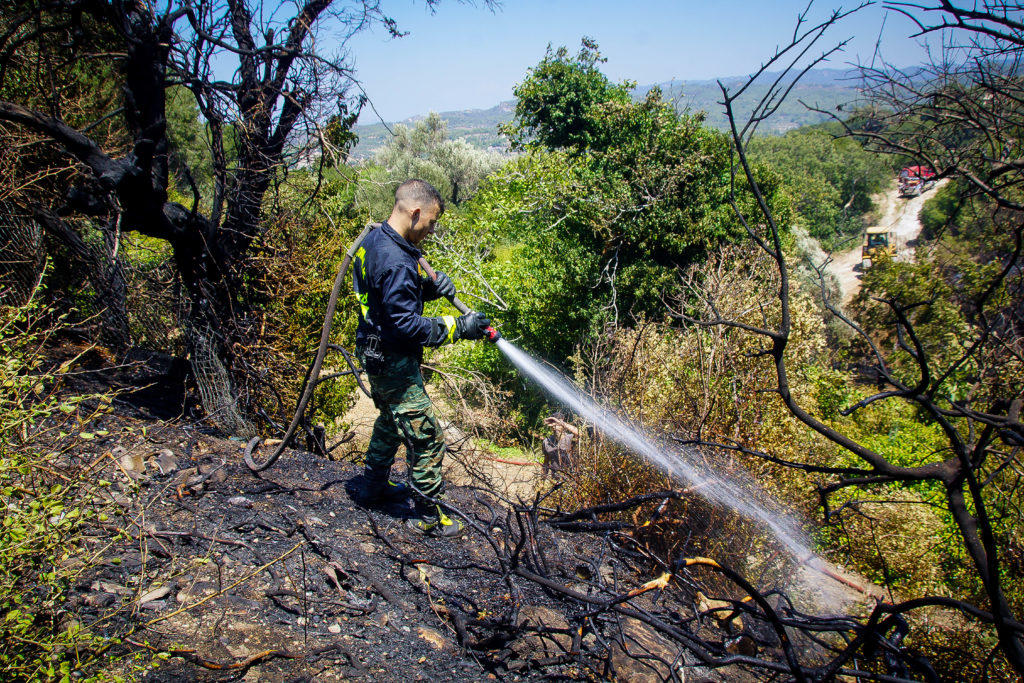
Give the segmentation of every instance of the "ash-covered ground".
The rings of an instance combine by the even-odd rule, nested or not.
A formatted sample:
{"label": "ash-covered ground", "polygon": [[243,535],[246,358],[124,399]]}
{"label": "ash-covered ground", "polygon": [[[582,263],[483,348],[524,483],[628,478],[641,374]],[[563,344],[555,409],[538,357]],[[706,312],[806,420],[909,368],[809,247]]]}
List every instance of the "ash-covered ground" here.
{"label": "ash-covered ground", "polygon": [[[69,564],[79,571],[66,614],[97,634],[117,639],[112,655],[161,662],[144,675],[149,680],[446,680],[757,680],[741,666],[757,657],[783,669],[777,639],[765,622],[737,611],[746,601],[722,602],[704,598],[686,570],[669,571],[632,535],[637,528],[650,534],[659,512],[643,513],[637,502],[569,514],[551,507],[538,485],[529,498],[521,481],[510,499],[507,486],[493,486],[493,461],[478,470],[467,453],[449,454],[460,486],[448,486],[448,500],[469,527],[461,539],[424,538],[402,524],[413,510],[410,501],[384,506],[365,504],[361,466],[290,448],[268,471],[253,474],[242,461],[245,443],[167,408],[181,398],[167,381],[168,369],[149,359],[144,364],[85,374],[65,390],[82,393],[119,388],[113,411],[83,425],[93,437],[60,457],[55,468],[87,477],[81,489],[95,513],[83,523],[82,551]],[[677,493],[644,497],[660,511]],[[631,522],[615,521],[624,510]]]}

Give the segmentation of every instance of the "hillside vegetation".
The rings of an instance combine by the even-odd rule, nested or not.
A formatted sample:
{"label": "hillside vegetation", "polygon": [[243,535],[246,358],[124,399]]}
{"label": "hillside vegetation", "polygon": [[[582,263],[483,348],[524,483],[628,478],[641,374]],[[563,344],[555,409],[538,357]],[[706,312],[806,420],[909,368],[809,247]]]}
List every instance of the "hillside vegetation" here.
{"label": "hillside vegetation", "polygon": [[[752,80],[642,88],[608,79],[597,42],[549,48],[516,86],[514,104],[490,110],[488,124],[512,155],[475,136],[475,118],[432,114],[396,127],[369,154],[352,154],[374,136],[355,124],[363,104],[346,62],[320,52],[324,34],[351,35],[374,23],[398,35],[397,24],[372,3],[353,15],[323,2],[256,12],[232,2],[196,14],[189,6],[58,2],[0,14],[0,581],[0,679],[25,680],[255,676],[273,679],[631,680],[1018,680],[1024,673],[1024,540],[1022,534],[1024,215],[1024,80],[1005,60],[1024,56],[1023,12],[984,2],[969,13],[944,4],[907,8],[929,32],[947,28],[957,55],[912,70],[864,68],[859,109],[834,108],[848,90],[840,73],[813,69],[833,53],[825,40],[844,12],[804,22]],[[464,540],[422,539],[402,524],[411,506],[366,501],[359,419],[378,412],[361,392],[353,359],[358,302],[344,279],[320,378],[307,377],[339,266],[362,226],[388,216],[397,185],[411,176],[431,181],[448,204],[424,256],[454,280],[460,298],[492,320],[507,341],[564,373],[601,405],[734,484],[728,501],[708,495],[707,482],[679,480],[570,413],[519,374],[494,344],[465,342],[425,350],[424,377],[446,429],[447,510],[469,527]],[[873,258],[857,298],[843,307],[817,257],[862,231],[877,192],[908,164],[929,166],[949,182],[926,203],[913,258]],[[795,526],[821,559],[803,556],[745,513],[751,500]],[[553,428],[577,435],[564,456],[541,464],[540,444]],[[281,442],[307,380],[321,380],[292,440]],[[259,474],[243,463],[281,444],[282,460]],[[835,116],[806,113],[798,98],[814,99]],[[427,305],[426,315],[453,314],[441,299]]]}

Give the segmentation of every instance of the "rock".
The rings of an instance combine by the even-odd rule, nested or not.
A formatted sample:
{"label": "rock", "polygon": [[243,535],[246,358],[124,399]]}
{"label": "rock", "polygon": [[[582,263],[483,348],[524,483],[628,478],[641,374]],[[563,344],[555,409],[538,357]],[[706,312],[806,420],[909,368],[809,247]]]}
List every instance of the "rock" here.
{"label": "rock", "polygon": [[685,676],[680,663],[673,677],[670,666],[656,658],[670,662],[679,661],[677,649],[650,627],[636,619],[626,618],[621,621],[623,639],[626,645],[624,649],[618,642],[613,643],[611,650],[611,663],[614,668],[616,680],[627,681],[634,683],[659,683],[665,680],[702,680],[687,672]]}
{"label": "rock", "polygon": [[180,603],[191,603],[208,596],[216,592],[216,586],[210,582],[198,582],[178,591],[176,597],[176,601]]}
{"label": "rock", "polygon": [[261,609],[262,605],[260,602],[236,595],[224,595],[220,598],[224,604],[238,610],[248,613],[256,613]]}
{"label": "rock", "polygon": [[756,655],[757,651],[757,643],[749,636],[745,634],[725,641],[726,650],[733,654],[740,654],[750,656]]}
{"label": "rock", "polygon": [[130,454],[126,453],[119,458],[118,462],[120,466],[129,477],[133,479],[138,479],[142,477],[145,470],[145,462],[142,456],[137,454]]}
{"label": "rock", "polygon": [[252,501],[248,498],[244,496],[239,495],[228,499],[228,504],[238,507],[249,508],[253,507]]}
{"label": "rock", "polygon": [[123,508],[129,508],[132,504],[131,498],[121,491],[115,491],[108,492],[112,502]]}
{"label": "rock", "polygon": [[703,613],[708,613],[724,627],[728,630],[741,631],[743,627],[742,619],[738,614],[736,609],[731,602],[709,598],[698,591],[695,596],[697,601],[699,611]]}
{"label": "rock", "polygon": [[104,581],[95,581],[91,586],[91,590],[111,593],[125,595],[132,593],[132,590],[124,586]]}
{"label": "rock", "polygon": [[439,651],[452,650],[454,649],[450,641],[439,632],[432,628],[424,626],[418,626],[416,632],[418,637],[425,641],[435,649]]}
{"label": "rock", "polygon": [[332,634],[336,634],[334,635],[340,634],[342,629],[340,625],[336,623],[328,626],[328,631]]}
{"label": "rock", "polygon": [[85,604],[94,607],[106,607],[114,603],[117,596],[112,593],[104,592],[92,592],[84,597],[83,600]]}
{"label": "rock", "polygon": [[428,578],[430,585],[444,592],[458,592],[459,586],[449,578],[442,568],[433,567]]}
{"label": "rock", "polygon": [[244,659],[249,657],[252,653],[249,647],[243,644],[233,644],[229,642],[225,642],[221,641],[221,643],[224,647],[231,655],[233,657],[237,659]]}
{"label": "rock", "polygon": [[178,469],[177,460],[172,451],[168,449],[162,449],[155,453],[152,462],[154,462],[161,474],[167,474]]}
{"label": "rock", "polygon": [[192,477],[197,475],[197,469],[193,467],[180,469],[175,475],[171,486],[176,489],[190,485],[188,483]]}
{"label": "rock", "polygon": [[142,555],[138,552],[131,552],[121,555],[121,566],[127,571],[133,574],[137,573],[142,568]]}
{"label": "rock", "polygon": [[678,665],[678,678],[685,681],[695,683],[716,683],[722,680],[721,676],[702,664],[698,658],[691,652],[684,647],[681,651],[681,664]]}
{"label": "rock", "polygon": [[572,638],[569,634],[570,625],[562,614],[546,607],[525,605],[520,610],[516,625],[520,628],[533,629],[564,629],[566,633],[532,633],[521,638],[513,643],[512,649],[522,660],[539,659],[562,655],[569,651],[572,645]]}
{"label": "rock", "polygon": [[138,601],[140,605],[159,600],[169,595],[172,589],[172,585],[166,585],[160,587],[152,588],[141,595]]}

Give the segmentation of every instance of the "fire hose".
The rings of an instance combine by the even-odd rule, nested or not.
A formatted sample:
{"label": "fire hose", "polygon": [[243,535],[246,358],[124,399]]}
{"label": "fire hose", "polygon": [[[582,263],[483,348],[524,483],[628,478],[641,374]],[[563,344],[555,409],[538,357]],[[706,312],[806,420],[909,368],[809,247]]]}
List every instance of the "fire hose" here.
{"label": "fire hose", "polygon": [[[326,311],[317,353],[305,376],[295,412],[285,434],[271,455],[262,463],[256,463],[254,453],[261,441],[260,437],[253,437],[245,447],[243,458],[246,465],[254,472],[261,472],[272,466],[286,449],[302,421],[307,406],[317,385],[328,380],[352,374],[360,389],[368,396],[372,395],[359,375],[365,371],[357,367],[350,353],[342,347],[330,343],[330,336],[333,320],[341,290],[353,258],[366,236],[380,224],[371,223],[365,226],[347,251],[333,284]],[[329,349],[341,352],[350,370],[321,377],[319,374]],[[417,263],[431,280],[436,280],[437,274],[421,256]],[[472,310],[453,295],[449,302],[462,314],[469,314]],[[486,338],[493,342],[497,339],[499,333],[492,327],[487,327]]]}

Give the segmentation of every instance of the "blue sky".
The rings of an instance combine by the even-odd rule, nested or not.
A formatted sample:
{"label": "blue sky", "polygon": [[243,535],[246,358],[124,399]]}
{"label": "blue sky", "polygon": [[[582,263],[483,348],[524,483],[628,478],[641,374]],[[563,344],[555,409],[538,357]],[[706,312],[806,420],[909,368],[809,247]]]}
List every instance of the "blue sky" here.
{"label": "blue sky", "polygon": [[[385,121],[395,121],[426,112],[488,107],[511,98],[513,86],[542,58],[547,45],[567,45],[574,52],[582,36],[596,38],[607,61],[603,71],[614,80],[631,79],[642,85],[674,79],[697,80],[750,73],[791,35],[796,17],[807,2],[722,0],[708,2],[656,0],[635,3],[607,0],[508,0],[496,11],[444,0],[432,15],[422,2],[382,0],[383,8],[409,35],[392,41],[382,28],[356,36],[348,45],[364,88]],[[881,27],[883,53],[887,60],[900,66],[921,62],[922,51],[917,41],[909,38],[913,27],[909,20],[875,5],[862,10],[833,29],[830,45],[845,38],[853,39],[847,50],[829,64],[840,69],[846,61],[870,60]],[[815,3],[809,16],[818,21],[839,5]],[[362,115],[361,124],[377,121],[371,111]]]}

